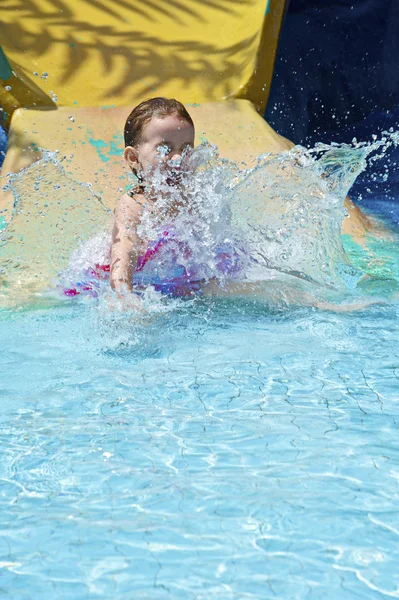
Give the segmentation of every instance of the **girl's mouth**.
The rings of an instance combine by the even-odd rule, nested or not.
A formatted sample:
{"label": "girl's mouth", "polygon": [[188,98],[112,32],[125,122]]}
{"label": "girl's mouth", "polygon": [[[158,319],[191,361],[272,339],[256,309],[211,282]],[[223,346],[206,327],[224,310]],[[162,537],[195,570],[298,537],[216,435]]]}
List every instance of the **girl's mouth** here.
{"label": "girl's mouth", "polygon": [[169,169],[167,173],[166,183],[170,186],[176,186],[180,184],[181,182],[182,174],[180,170],[181,169]]}

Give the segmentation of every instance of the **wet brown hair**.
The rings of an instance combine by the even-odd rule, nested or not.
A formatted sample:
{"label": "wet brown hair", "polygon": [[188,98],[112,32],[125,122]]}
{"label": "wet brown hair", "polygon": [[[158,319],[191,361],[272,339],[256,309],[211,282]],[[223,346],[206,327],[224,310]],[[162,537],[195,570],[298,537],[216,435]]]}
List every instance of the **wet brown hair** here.
{"label": "wet brown hair", "polygon": [[182,103],[175,99],[169,99],[162,97],[155,97],[147,100],[141,103],[133,109],[126,121],[124,129],[124,136],[125,146],[135,146],[141,142],[144,129],[152,118],[164,118],[168,116],[176,115],[180,117],[186,122],[194,127],[193,120]]}

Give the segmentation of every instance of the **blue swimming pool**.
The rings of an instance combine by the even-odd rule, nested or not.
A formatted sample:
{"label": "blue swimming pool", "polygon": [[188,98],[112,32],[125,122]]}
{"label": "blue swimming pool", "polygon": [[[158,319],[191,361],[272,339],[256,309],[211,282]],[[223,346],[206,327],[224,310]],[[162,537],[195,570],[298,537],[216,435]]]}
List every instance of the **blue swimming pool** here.
{"label": "blue swimming pool", "polygon": [[1,384],[1,569],[0,588],[2,597],[21,600],[52,599],[234,599],[376,599],[399,596],[398,549],[399,448],[398,443],[399,324],[396,305],[389,304],[358,313],[340,315],[308,309],[274,310],[252,301],[214,301],[201,299],[191,302],[177,301],[172,310],[160,311],[144,325],[109,319],[98,304],[67,304],[49,309],[0,313],[0,357],[3,368]]}

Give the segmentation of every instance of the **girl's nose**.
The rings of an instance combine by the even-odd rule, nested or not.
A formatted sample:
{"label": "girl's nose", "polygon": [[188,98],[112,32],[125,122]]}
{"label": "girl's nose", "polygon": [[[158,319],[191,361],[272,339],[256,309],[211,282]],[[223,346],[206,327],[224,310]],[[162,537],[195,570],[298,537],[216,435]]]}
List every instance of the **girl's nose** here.
{"label": "girl's nose", "polygon": [[175,151],[169,160],[169,163],[174,167],[180,167],[181,161],[182,160],[181,153]]}

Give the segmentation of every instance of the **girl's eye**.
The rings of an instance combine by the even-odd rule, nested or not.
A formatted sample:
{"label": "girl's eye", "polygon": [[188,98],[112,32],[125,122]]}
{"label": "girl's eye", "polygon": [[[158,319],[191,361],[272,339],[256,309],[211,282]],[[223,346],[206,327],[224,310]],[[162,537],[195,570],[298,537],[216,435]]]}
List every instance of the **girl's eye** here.
{"label": "girl's eye", "polygon": [[167,156],[170,152],[170,147],[166,144],[162,144],[157,147],[157,152],[162,156]]}

